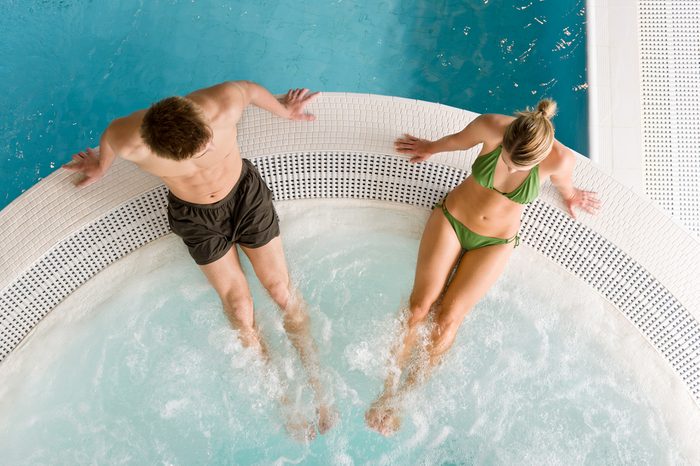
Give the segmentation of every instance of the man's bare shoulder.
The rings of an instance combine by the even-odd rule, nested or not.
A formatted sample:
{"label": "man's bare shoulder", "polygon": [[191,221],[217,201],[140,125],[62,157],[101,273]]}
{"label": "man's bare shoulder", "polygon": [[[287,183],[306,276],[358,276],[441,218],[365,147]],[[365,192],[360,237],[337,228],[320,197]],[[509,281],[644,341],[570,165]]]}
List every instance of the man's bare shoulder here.
{"label": "man's bare shoulder", "polygon": [[212,119],[227,118],[232,118],[237,121],[247,104],[242,86],[242,82],[228,81],[213,86],[197,90],[187,95],[186,97],[197,103]]}
{"label": "man's bare shoulder", "polygon": [[144,146],[140,133],[140,129],[146,110],[140,110],[127,116],[118,118],[112,121],[105,130],[105,139],[115,153],[121,157],[130,160],[138,157]]}

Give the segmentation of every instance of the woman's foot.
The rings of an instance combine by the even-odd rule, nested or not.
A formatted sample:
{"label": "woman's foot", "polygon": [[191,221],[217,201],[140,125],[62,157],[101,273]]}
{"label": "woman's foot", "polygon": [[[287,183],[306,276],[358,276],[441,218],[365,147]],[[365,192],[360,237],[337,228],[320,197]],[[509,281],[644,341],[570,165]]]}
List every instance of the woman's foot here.
{"label": "woman's foot", "polygon": [[321,404],[317,409],[317,425],[319,433],[322,435],[328,432],[338,422],[339,418],[339,414],[333,406],[329,405]]}
{"label": "woman's foot", "polygon": [[372,429],[385,436],[391,436],[399,430],[401,421],[398,415],[398,409],[395,401],[391,396],[383,395],[375,400],[365,414],[366,424]]}

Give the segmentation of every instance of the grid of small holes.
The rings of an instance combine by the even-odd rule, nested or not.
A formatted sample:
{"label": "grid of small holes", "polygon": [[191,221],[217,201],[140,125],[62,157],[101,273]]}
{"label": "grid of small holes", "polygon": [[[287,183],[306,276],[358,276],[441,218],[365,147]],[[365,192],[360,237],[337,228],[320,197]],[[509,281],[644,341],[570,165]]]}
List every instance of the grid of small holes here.
{"label": "grid of small holes", "polygon": [[700,324],[667,290],[632,259],[597,233],[575,222],[561,211],[550,205],[538,201],[528,206],[524,215],[522,230],[523,241],[588,283],[619,309],[666,358],[688,386],[696,400],[700,402]]}
{"label": "grid of small holes", "polygon": [[425,207],[431,207],[466,176],[466,172],[438,164],[424,164],[420,166],[409,163],[406,159],[393,156],[352,153],[329,152],[325,153],[306,154],[298,153],[260,157],[253,160],[273,192],[276,200],[287,200],[311,198],[350,198],[391,201]]}
{"label": "grid of small holes", "polygon": [[639,7],[640,21],[640,50],[642,82],[642,100],[644,135],[644,156],[646,187],[647,193],[664,208],[692,230],[700,233],[700,118],[700,99],[697,92],[700,87],[700,47],[697,39],[700,35],[700,2],[678,0],[671,2],[660,0],[642,0]]}
{"label": "grid of small holes", "polygon": [[[575,222],[556,208],[537,200],[525,210],[522,232],[523,241],[583,279],[599,291],[625,314],[669,361],[688,385],[697,400],[699,393],[698,356],[700,352],[700,329],[696,320],[652,277],[631,259],[595,232]],[[0,300],[3,314],[2,357],[6,356],[44,315],[66,296],[98,271],[125,254],[169,231],[165,215],[166,190],[161,187],[100,219],[47,254],[40,264],[22,277]],[[430,207],[466,175],[464,171],[437,164],[412,165],[402,158],[361,153],[330,153],[276,155],[256,158],[254,162],[273,189],[277,200],[309,198],[356,198],[386,200]],[[44,292],[52,297],[39,297]]]}
{"label": "grid of small holes", "polygon": [[42,318],[71,293],[97,273],[112,263],[141,246],[170,232],[165,211],[167,190],[163,187],[159,187],[102,217],[62,242],[50,251],[30,269],[9,286],[0,298],[0,360],[4,359]]}

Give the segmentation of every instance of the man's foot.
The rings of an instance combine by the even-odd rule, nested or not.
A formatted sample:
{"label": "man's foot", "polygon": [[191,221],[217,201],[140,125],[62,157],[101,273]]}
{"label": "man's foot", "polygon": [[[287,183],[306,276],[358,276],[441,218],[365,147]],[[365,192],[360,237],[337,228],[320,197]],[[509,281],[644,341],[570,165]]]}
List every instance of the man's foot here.
{"label": "man's foot", "polygon": [[320,405],[317,409],[317,425],[319,433],[322,435],[328,432],[338,422],[339,418],[339,414],[335,408],[330,405]]}
{"label": "man's foot", "polygon": [[309,421],[307,417],[292,402],[287,395],[282,395],[279,400],[282,414],[284,421],[285,428],[292,439],[300,443],[307,443],[315,439],[316,435],[316,429],[314,423]]}
{"label": "man's foot", "polygon": [[365,414],[366,424],[372,429],[385,436],[391,436],[399,430],[401,422],[395,402],[390,396],[383,395],[375,400]]}

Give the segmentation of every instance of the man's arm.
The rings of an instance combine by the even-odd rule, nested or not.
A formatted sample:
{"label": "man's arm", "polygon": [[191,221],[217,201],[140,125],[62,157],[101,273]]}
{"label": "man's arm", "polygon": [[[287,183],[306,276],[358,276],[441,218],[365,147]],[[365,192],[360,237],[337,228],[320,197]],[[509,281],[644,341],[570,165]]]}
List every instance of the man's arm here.
{"label": "man's arm", "polygon": [[72,156],[72,161],[62,166],[64,169],[81,173],[83,178],[75,182],[76,186],[81,187],[87,186],[101,179],[113,163],[116,157],[116,153],[113,149],[109,139],[110,128],[108,127],[101,136],[99,150],[89,148]]}
{"label": "man's arm", "polygon": [[265,88],[256,83],[248,81],[235,81],[227,83],[230,88],[234,89],[242,95],[245,105],[252,104],[283,118],[294,120],[312,121],[316,118],[312,115],[304,112],[304,108],[320,93],[310,93],[308,89],[290,89],[286,95],[279,99],[274,96]]}

